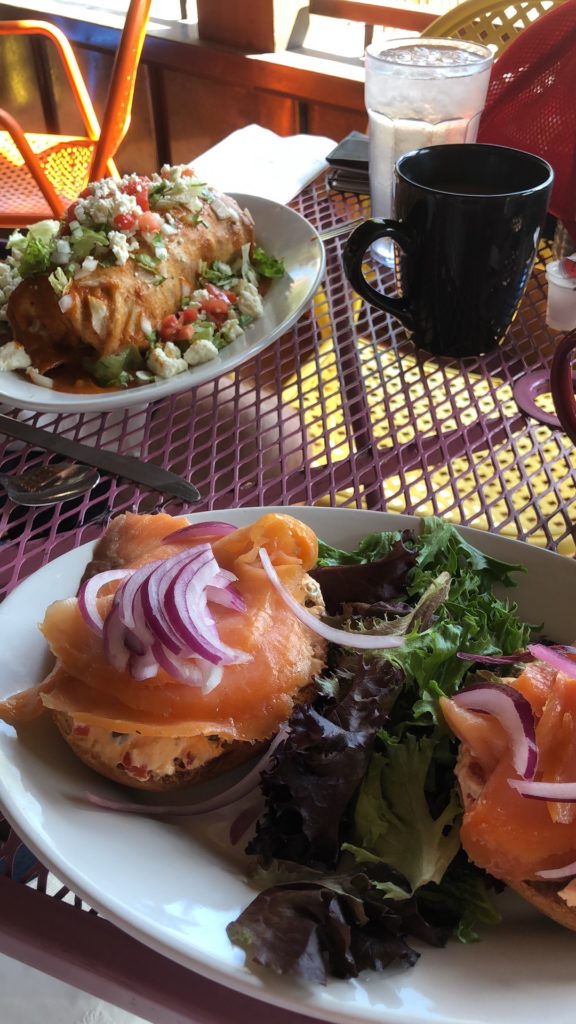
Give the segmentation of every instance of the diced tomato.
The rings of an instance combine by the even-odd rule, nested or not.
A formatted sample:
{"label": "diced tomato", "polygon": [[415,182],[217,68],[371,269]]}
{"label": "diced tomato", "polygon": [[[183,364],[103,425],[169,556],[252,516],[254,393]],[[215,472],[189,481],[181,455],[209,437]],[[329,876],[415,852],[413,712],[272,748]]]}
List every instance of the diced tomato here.
{"label": "diced tomato", "polygon": [[131,212],[117,214],[114,218],[114,226],[121,231],[128,231],[135,227],[136,223],[136,215]]}
{"label": "diced tomato", "polygon": [[78,204],[78,200],[76,200],[67,208],[64,214],[64,221],[68,226],[75,218],[76,208]]}
{"label": "diced tomato", "polygon": [[139,206],[144,212],[149,210],[149,204],[148,195],[151,184],[149,180],[141,177],[130,181],[123,186],[122,190],[125,194],[134,196]]}
{"label": "diced tomato", "polygon": [[87,187],[79,193],[78,198],[68,206],[64,213],[63,218],[65,230],[61,233],[66,234],[70,233],[66,229],[66,228],[75,218],[77,204],[80,199],[86,198],[92,195],[91,189]]}
{"label": "diced tomato", "polygon": [[180,328],[180,319],[174,314],[170,314],[164,318],[160,326],[160,336],[163,341],[172,340],[175,338],[177,332]]}
{"label": "diced tomato", "polygon": [[181,322],[184,325],[189,324],[194,322],[198,319],[199,311],[195,308],[191,307],[184,309],[180,316]]}
{"label": "diced tomato", "polygon": [[194,335],[194,328],[190,325],[188,326],[183,326],[179,328],[175,335],[175,340],[178,342],[192,342]]}
{"label": "diced tomato", "polygon": [[146,212],[142,213],[138,219],[138,228],[143,233],[153,233],[161,229],[163,222],[159,214],[158,214],[148,210]]}
{"label": "diced tomato", "polygon": [[229,297],[233,295],[233,292],[228,292],[217,287],[211,283],[206,283],[206,289],[212,297],[228,302],[234,301]]}
{"label": "diced tomato", "polygon": [[226,298],[222,299],[218,298],[205,299],[201,304],[201,308],[205,311],[209,318],[217,322],[227,319],[230,303]]}
{"label": "diced tomato", "polygon": [[85,737],[89,735],[90,730],[89,726],[80,724],[76,724],[73,729],[73,736]]}
{"label": "diced tomato", "polygon": [[131,756],[128,750],[124,755],[118,766],[124,768],[129,775],[141,780],[145,780],[148,776],[149,772],[147,766],[143,765],[138,765],[132,764]]}

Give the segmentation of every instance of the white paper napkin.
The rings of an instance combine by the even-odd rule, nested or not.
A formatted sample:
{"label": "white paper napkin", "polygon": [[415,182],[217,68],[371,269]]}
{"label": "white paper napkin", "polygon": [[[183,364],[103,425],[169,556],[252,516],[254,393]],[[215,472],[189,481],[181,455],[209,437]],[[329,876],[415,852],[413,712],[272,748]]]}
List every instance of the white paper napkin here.
{"label": "white paper napkin", "polygon": [[281,203],[287,203],[303,188],[318,176],[327,166],[325,157],[337,144],[328,137],[309,135],[298,135],[282,137],[256,123],[236,131],[195,159],[191,163],[196,173],[209,184],[221,191],[244,193],[260,196]]}

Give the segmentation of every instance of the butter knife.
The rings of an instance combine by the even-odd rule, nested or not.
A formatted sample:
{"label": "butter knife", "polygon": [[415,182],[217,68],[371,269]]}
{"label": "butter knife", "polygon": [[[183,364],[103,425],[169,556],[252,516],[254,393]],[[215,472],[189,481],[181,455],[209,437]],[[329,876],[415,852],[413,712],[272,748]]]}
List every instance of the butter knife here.
{"label": "butter knife", "polygon": [[134,457],[122,455],[106,450],[99,450],[4,415],[0,414],[0,433],[20,440],[30,445],[65,456],[75,461],[94,467],[111,475],[129,480],[166,495],[178,498],[185,502],[196,503],[202,500],[199,492],[194,485],[172,473],[153,463],[142,461]]}

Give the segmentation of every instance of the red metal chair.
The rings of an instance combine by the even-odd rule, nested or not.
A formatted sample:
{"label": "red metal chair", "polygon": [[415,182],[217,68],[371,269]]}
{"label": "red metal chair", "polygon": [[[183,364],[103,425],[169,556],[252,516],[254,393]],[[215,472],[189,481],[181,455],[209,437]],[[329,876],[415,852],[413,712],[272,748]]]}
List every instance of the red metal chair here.
{"label": "red metal chair", "polygon": [[86,131],[85,137],[24,132],[14,117],[7,111],[0,108],[0,228],[24,227],[31,223],[49,217],[60,218],[66,208],[78,195],[90,180],[98,179],[106,173],[118,177],[113,158],[128,129],[137,71],[146,32],[151,0],[131,0],[120,42],[116,55],[101,128],[73,51],[64,33],[49,23],[38,21],[0,21],[0,36],[21,35],[43,35],[54,43],[65,70]]}

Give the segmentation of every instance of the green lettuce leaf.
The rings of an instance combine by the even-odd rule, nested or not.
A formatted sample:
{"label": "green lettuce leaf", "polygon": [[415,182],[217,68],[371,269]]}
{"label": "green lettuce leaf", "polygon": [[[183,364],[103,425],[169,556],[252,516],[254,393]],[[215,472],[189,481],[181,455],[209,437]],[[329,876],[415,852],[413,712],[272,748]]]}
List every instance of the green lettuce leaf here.
{"label": "green lettuce leaf", "polygon": [[142,268],[151,272],[155,272],[161,261],[158,257],[145,253],[132,254],[131,258],[142,267]]}
{"label": "green lettuce leaf", "polygon": [[25,278],[46,272],[50,266],[52,250],[52,246],[39,239],[29,236],[28,243],[22,255],[19,265],[19,270],[22,277]]}
{"label": "green lettuce leaf", "polygon": [[83,227],[75,230],[69,238],[72,254],[77,261],[81,262],[89,256],[94,254],[98,250],[106,250],[109,246],[109,241],[106,232]]}
{"label": "green lettuce leaf", "polygon": [[465,541],[453,525],[443,520],[432,517],[425,517],[417,542],[418,550],[418,564],[420,568],[436,572],[441,570],[449,572],[453,577],[460,572],[472,572],[477,573],[484,585],[499,583],[508,587],[516,585],[512,574],[526,571],[522,565],[507,563],[484,554]]}
{"label": "green lettuce leaf", "polygon": [[461,806],[455,790],[450,795],[449,801],[440,814],[433,819],[426,796],[426,782],[436,748],[436,739],[407,735],[402,743],[388,743],[385,754],[374,753],[357,799],[354,820],[355,842],[345,846],[359,862],[377,859],[406,878],[412,892],[431,882],[439,883],[460,848],[459,829]]}
{"label": "green lettuce leaf", "polygon": [[339,613],[344,599],[347,605],[359,602],[366,604],[392,600],[406,594],[409,574],[416,564],[415,554],[398,534],[381,534],[368,539],[373,541],[369,548],[361,546],[354,555],[355,561],[338,561],[339,551],[322,546],[323,563],[309,573],[321,587],[326,609],[331,614]]}
{"label": "green lettuce leaf", "polygon": [[359,564],[364,564],[381,559],[386,558],[395,544],[401,540],[401,534],[397,532],[384,532],[369,535],[361,541],[356,549],[351,553],[331,546],[319,539],[317,567],[340,566]]}
{"label": "green lettuce leaf", "polygon": [[333,687],[334,700],[328,699],[323,708],[296,706],[290,718],[288,736],[279,749],[274,767],[262,776],[262,790],[266,800],[266,811],[246,852],[258,855],[263,865],[278,859],[288,860],[318,869],[333,868],[338,861],[349,805],[363,779],[377,734],[384,723],[402,685],[402,675],[389,663],[365,658],[356,653],[345,655]]}
{"label": "green lettuce leaf", "polygon": [[253,267],[260,276],[270,279],[279,278],[283,277],[285,273],[285,267],[283,261],[268,254],[260,247],[254,246],[251,251],[250,256],[250,261]]}
{"label": "green lettuce leaf", "polygon": [[200,282],[208,282],[218,287],[225,289],[229,289],[238,282],[238,277],[232,271],[229,265],[220,261],[216,261],[210,265],[202,261],[199,266],[199,276]]}

